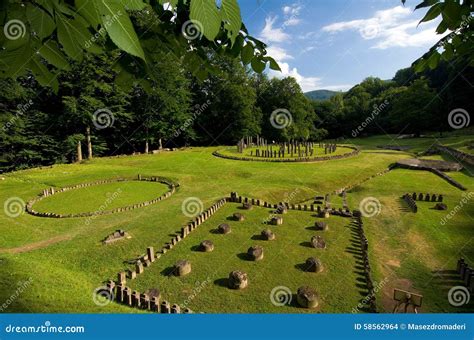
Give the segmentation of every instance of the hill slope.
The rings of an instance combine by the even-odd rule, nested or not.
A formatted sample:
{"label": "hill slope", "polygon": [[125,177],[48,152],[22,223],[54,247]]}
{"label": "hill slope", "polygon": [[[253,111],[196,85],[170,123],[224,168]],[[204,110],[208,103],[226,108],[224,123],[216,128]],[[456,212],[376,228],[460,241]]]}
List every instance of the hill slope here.
{"label": "hill slope", "polygon": [[339,93],[343,93],[338,91],[324,90],[313,90],[315,91],[306,92],[305,94],[309,99],[316,100],[325,100],[330,98]]}

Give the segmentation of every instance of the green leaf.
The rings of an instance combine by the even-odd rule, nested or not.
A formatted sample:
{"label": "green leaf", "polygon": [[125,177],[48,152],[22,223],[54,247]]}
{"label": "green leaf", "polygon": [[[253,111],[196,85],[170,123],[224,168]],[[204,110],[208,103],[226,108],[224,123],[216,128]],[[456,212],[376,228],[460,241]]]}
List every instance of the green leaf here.
{"label": "green leaf", "polygon": [[221,17],[218,10],[216,5],[215,0],[192,0],[190,7],[190,19],[196,21],[196,26],[201,30],[202,28],[202,33],[208,40],[213,41],[216,37],[219,32],[221,25]]}
{"label": "green leaf", "polygon": [[70,70],[71,68],[66,58],[59,48],[58,44],[52,40],[48,40],[39,50],[39,52],[43,58],[44,58],[51,64],[60,69],[66,70]]}
{"label": "green leaf", "polygon": [[436,51],[435,50],[427,61],[429,68],[433,70],[434,69],[437,67],[440,59],[440,54]]}
{"label": "green leaf", "polygon": [[454,54],[454,52],[452,46],[450,44],[446,44],[444,47],[445,51],[443,52],[442,56],[445,61],[448,61],[452,59]]}
{"label": "green leaf", "polygon": [[222,13],[222,18],[224,22],[224,27],[227,29],[229,38],[231,39],[232,44],[234,44],[236,39],[239,34],[242,23],[241,15],[239,6],[236,0],[223,0],[221,9]]}
{"label": "green leaf", "polygon": [[84,42],[89,38],[83,34],[87,34],[87,29],[79,27],[80,23],[78,20],[69,19],[62,15],[57,15],[58,40],[62,46],[67,55],[71,58],[75,60],[81,61],[83,56],[83,52]]}
{"label": "green leaf", "polygon": [[443,3],[437,3],[431,7],[426,14],[420,21],[419,24],[423,22],[431,21],[432,20],[439,16],[441,13]]}
{"label": "green leaf", "polygon": [[264,58],[264,60],[269,61],[270,65],[270,69],[274,70],[282,72],[281,71],[281,69],[277,62],[274,59],[274,58],[268,56]]}
{"label": "green leaf", "polygon": [[97,1],[99,12],[102,16],[102,22],[108,33],[111,39],[117,47],[130,54],[145,60],[144,52],[140,44],[138,37],[130,19],[123,6],[123,4],[104,0]]}
{"label": "green leaf", "polygon": [[443,15],[443,20],[448,24],[448,28],[452,30],[454,30],[458,27],[462,20],[462,14],[463,12],[462,7],[458,2],[454,1],[446,1],[443,10],[442,17]]}
{"label": "green leaf", "polygon": [[34,75],[36,80],[42,85],[46,87],[52,87],[55,92],[58,92],[59,85],[57,80],[55,76],[47,69],[45,65],[42,64],[39,58],[34,57],[30,60],[29,67]]}
{"label": "green leaf", "polygon": [[254,47],[252,43],[247,43],[242,49],[241,54],[241,58],[243,63],[246,65],[250,63],[254,55]]}
{"label": "green leaf", "polygon": [[414,67],[415,72],[418,73],[422,72],[426,67],[426,59],[424,59],[422,58],[415,62]]}
{"label": "green leaf", "polygon": [[101,23],[101,18],[97,10],[96,5],[94,1],[86,0],[75,0],[75,5],[78,10],[79,14],[87,20],[87,21],[94,29],[98,27]]}
{"label": "green leaf", "polygon": [[439,0],[424,0],[422,3],[418,4],[415,8],[415,10],[422,8],[428,7],[433,5],[439,2]]}
{"label": "green leaf", "polygon": [[41,39],[46,38],[52,34],[56,27],[55,23],[51,16],[46,12],[39,7],[33,5],[28,2],[26,9],[26,14],[29,22],[32,28]]}
{"label": "green leaf", "polygon": [[447,23],[443,20],[442,20],[436,29],[436,32],[439,34],[443,34],[448,28]]}
{"label": "green leaf", "polygon": [[257,73],[261,73],[265,70],[266,64],[259,56],[255,56],[252,60],[251,63],[252,69]]}

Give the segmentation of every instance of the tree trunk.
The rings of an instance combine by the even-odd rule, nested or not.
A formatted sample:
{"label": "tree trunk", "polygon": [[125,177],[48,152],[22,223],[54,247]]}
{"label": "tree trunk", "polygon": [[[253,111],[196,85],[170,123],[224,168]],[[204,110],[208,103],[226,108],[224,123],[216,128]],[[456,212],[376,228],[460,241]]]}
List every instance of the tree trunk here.
{"label": "tree trunk", "polygon": [[92,151],[91,135],[90,131],[90,127],[88,125],[86,128],[86,137],[88,152],[88,159],[92,159],[93,158]]}
{"label": "tree trunk", "polygon": [[148,154],[149,152],[149,145],[148,138],[145,142],[145,154]]}
{"label": "tree trunk", "polygon": [[77,162],[82,162],[83,159],[82,154],[82,150],[81,141],[78,141],[77,144]]}
{"label": "tree trunk", "polygon": [[159,138],[158,143],[159,141],[159,149],[161,150],[163,148],[162,145],[162,138]]}

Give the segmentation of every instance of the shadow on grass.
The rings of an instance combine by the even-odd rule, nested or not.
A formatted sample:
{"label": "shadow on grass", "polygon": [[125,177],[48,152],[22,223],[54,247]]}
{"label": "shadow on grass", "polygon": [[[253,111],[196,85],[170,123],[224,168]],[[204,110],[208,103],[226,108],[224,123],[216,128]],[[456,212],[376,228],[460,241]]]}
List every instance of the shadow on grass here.
{"label": "shadow on grass", "polygon": [[240,253],[236,255],[239,259],[246,261],[252,261],[251,257],[246,253]]}
{"label": "shadow on grass", "polygon": [[214,282],[213,281],[214,285],[222,287],[228,288],[228,282],[229,282],[228,278],[219,278],[221,279],[216,279]]}
{"label": "shadow on grass", "polygon": [[161,271],[160,274],[167,277],[174,276],[176,272],[176,270],[174,266],[169,266]]}
{"label": "shadow on grass", "polygon": [[299,243],[300,246],[309,248],[313,248],[312,244],[310,243],[312,242],[306,241]]}

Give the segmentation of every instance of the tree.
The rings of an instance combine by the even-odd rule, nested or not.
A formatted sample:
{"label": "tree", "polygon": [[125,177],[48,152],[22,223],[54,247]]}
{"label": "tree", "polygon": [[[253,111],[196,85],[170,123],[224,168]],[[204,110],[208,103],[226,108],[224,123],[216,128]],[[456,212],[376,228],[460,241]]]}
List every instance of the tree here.
{"label": "tree", "polygon": [[151,87],[147,92],[140,86],[136,87],[132,92],[131,105],[130,110],[134,111],[134,124],[138,132],[135,135],[134,139],[144,145],[144,152],[148,154],[150,145],[157,143],[160,150],[163,145],[163,139],[168,140],[173,139],[175,132],[179,127],[183,126],[187,120],[191,118],[191,95],[189,82],[179,62],[162,52],[157,51],[156,60],[151,67],[150,80]]}
{"label": "tree", "polygon": [[195,128],[199,136],[200,134],[199,142],[208,145],[214,143],[229,144],[233,144],[245,136],[254,136],[260,133],[260,129],[261,113],[255,105],[256,101],[256,94],[255,89],[251,87],[251,81],[249,76],[249,72],[242,64],[235,60],[224,56],[215,55],[211,57],[212,65],[219,69],[219,73],[210,77],[203,83],[194,82],[193,87],[195,102],[201,107],[207,102],[206,108],[197,116]]}
{"label": "tree", "polygon": [[259,92],[257,103],[263,114],[262,131],[264,136],[269,140],[282,141],[288,141],[292,139],[300,139],[309,140],[311,135],[315,133],[315,123],[317,119],[310,101],[303,93],[295,78],[289,77],[282,79],[274,78],[267,82],[261,82],[262,89]]}
{"label": "tree", "polygon": [[[267,64],[272,68],[278,70],[278,65],[272,58],[266,55],[266,45],[248,34],[246,27],[242,24],[240,10],[237,0],[221,0],[219,7],[214,0],[96,0],[36,0],[23,3],[17,0],[7,0],[0,3],[0,20],[4,26],[0,38],[4,50],[0,51],[0,76],[16,78],[31,71],[43,86],[50,86],[58,92],[59,85],[55,75],[57,70],[70,70],[69,59],[80,63],[88,53],[99,54],[119,48],[129,56],[118,60],[117,66],[121,68],[122,78],[130,79],[128,83],[135,81],[147,82],[145,75],[148,70],[149,55],[147,49],[148,45],[159,42],[168,51],[173,51],[195,75],[204,79],[212,69],[209,67],[207,51],[211,49],[235,58],[240,57],[244,63],[250,63],[256,72],[263,72]],[[134,16],[141,14],[154,18],[146,35],[138,36]],[[139,65],[143,72],[133,74],[129,72],[130,65]]]}
{"label": "tree", "polygon": [[[474,66],[474,42],[472,20],[472,14],[474,11],[474,2],[470,0],[424,0],[416,6],[415,10],[424,8],[428,8],[427,12],[420,22],[427,22],[435,19],[441,16],[441,20],[436,30],[439,35],[444,34],[449,30],[451,32],[442,38],[426,53],[413,64],[417,73],[429,69],[435,69],[441,60],[466,65]],[[401,0],[404,5],[406,0]]]}
{"label": "tree", "polygon": [[390,114],[391,122],[397,130],[398,134],[402,130],[406,133],[413,133],[418,136],[424,131],[439,127],[440,120],[437,108],[439,105],[439,100],[434,90],[430,88],[426,79],[417,79],[408,87],[404,87],[392,100]]}
{"label": "tree", "polygon": [[[116,74],[112,69],[113,56],[108,55],[86,56],[82,62],[73,64],[71,71],[62,73],[59,79],[61,80],[58,94],[61,99],[63,107],[59,119],[61,125],[69,127],[69,141],[75,140],[77,144],[77,160],[81,159],[82,150],[81,145],[82,141],[86,140],[88,160],[93,158],[92,135],[94,131],[99,137],[103,130],[119,124],[126,126],[132,115],[124,109],[129,105],[129,96],[114,84]],[[105,149],[98,144],[95,149],[99,154]],[[113,140],[113,130],[108,130],[109,140]]]}

